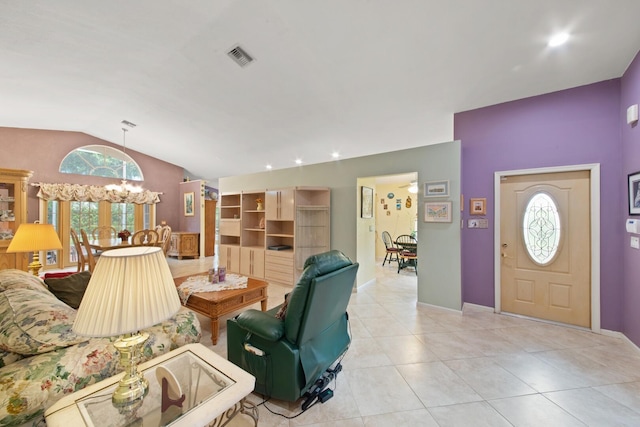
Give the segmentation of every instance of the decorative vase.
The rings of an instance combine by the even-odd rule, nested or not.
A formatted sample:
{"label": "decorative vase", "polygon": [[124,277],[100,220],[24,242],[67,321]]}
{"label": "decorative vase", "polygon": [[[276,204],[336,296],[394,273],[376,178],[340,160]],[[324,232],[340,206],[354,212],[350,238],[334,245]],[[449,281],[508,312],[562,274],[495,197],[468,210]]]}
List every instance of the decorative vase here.
{"label": "decorative vase", "polygon": [[261,211],[262,209],[263,211],[263,203],[257,203],[257,210]]}

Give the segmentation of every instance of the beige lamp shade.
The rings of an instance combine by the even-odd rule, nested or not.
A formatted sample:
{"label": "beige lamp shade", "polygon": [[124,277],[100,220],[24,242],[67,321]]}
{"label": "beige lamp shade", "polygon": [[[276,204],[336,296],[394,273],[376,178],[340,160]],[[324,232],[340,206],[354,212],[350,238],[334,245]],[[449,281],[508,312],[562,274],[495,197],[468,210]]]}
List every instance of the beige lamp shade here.
{"label": "beige lamp shade", "polygon": [[18,228],[7,249],[7,253],[32,252],[46,250],[53,250],[62,249],[62,245],[54,227],[50,224],[30,223],[22,223]]}
{"label": "beige lamp shade", "polygon": [[78,310],[72,330],[77,334],[85,336],[102,337],[133,333],[161,322],[175,315],[181,306],[172,276],[164,254],[160,247],[145,247],[141,246],[104,251],[98,260]]}

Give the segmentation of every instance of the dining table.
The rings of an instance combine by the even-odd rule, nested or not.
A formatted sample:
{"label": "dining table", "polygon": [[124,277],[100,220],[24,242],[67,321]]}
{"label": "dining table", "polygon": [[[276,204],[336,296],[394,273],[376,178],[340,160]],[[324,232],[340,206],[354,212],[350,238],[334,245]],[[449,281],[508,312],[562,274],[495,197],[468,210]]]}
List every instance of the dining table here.
{"label": "dining table", "polygon": [[129,247],[132,246],[131,237],[127,239],[123,240],[117,237],[111,237],[109,238],[90,239],[88,242],[90,247],[95,250],[100,252],[113,249]]}

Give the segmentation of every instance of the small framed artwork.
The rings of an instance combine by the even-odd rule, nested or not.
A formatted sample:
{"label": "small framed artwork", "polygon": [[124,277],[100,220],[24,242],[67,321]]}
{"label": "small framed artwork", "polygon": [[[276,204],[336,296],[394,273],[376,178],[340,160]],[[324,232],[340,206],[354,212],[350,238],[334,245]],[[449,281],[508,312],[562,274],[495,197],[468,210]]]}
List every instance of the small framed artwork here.
{"label": "small framed artwork", "polygon": [[362,186],[361,189],[361,218],[373,218],[373,189],[368,187]]}
{"label": "small framed artwork", "polygon": [[486,198],[470,198],[470,214],[473,215],[486,215]]}
{"label": "small framed artwork", "polygon": [[452,222],[452,202],[425,202],[424,206],[425,210],[424,215],[424,222]]}
{"label": "small framed artwork", "polygon": [[184,215],[187,216],[194,216],[194,192],[189,192],[184,194]]}
{"label": "small framed artwork", "polygon": [[640,215],[640,171],[628,175],[628,190],[629,212],[630,215]]}
{"label": "small framed artwork", "polygon": [[449,180],[439,181],[426,182],[424,185],[424,197],[449,197]]}

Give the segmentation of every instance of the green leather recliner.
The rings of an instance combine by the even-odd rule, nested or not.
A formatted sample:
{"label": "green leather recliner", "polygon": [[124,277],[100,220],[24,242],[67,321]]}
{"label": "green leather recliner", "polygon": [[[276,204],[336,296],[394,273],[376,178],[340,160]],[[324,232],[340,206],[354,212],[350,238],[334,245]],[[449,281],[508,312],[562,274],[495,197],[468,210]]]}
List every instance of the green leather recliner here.
{"label": "green leather recliner", "polygon": [[351,341],[348,329],[348,316],[346,310],[354,286],[358,265],[339,251],[333,250],[307,258],[301,277],[288,296],[284,321],[276,316],[282,305],[265,312],[250,309],[227,321],[227,339],[228,359],[253,375],[256,379],[255,391],[268,397],[294,402],[303,396],[336,360],[345,353]]}

